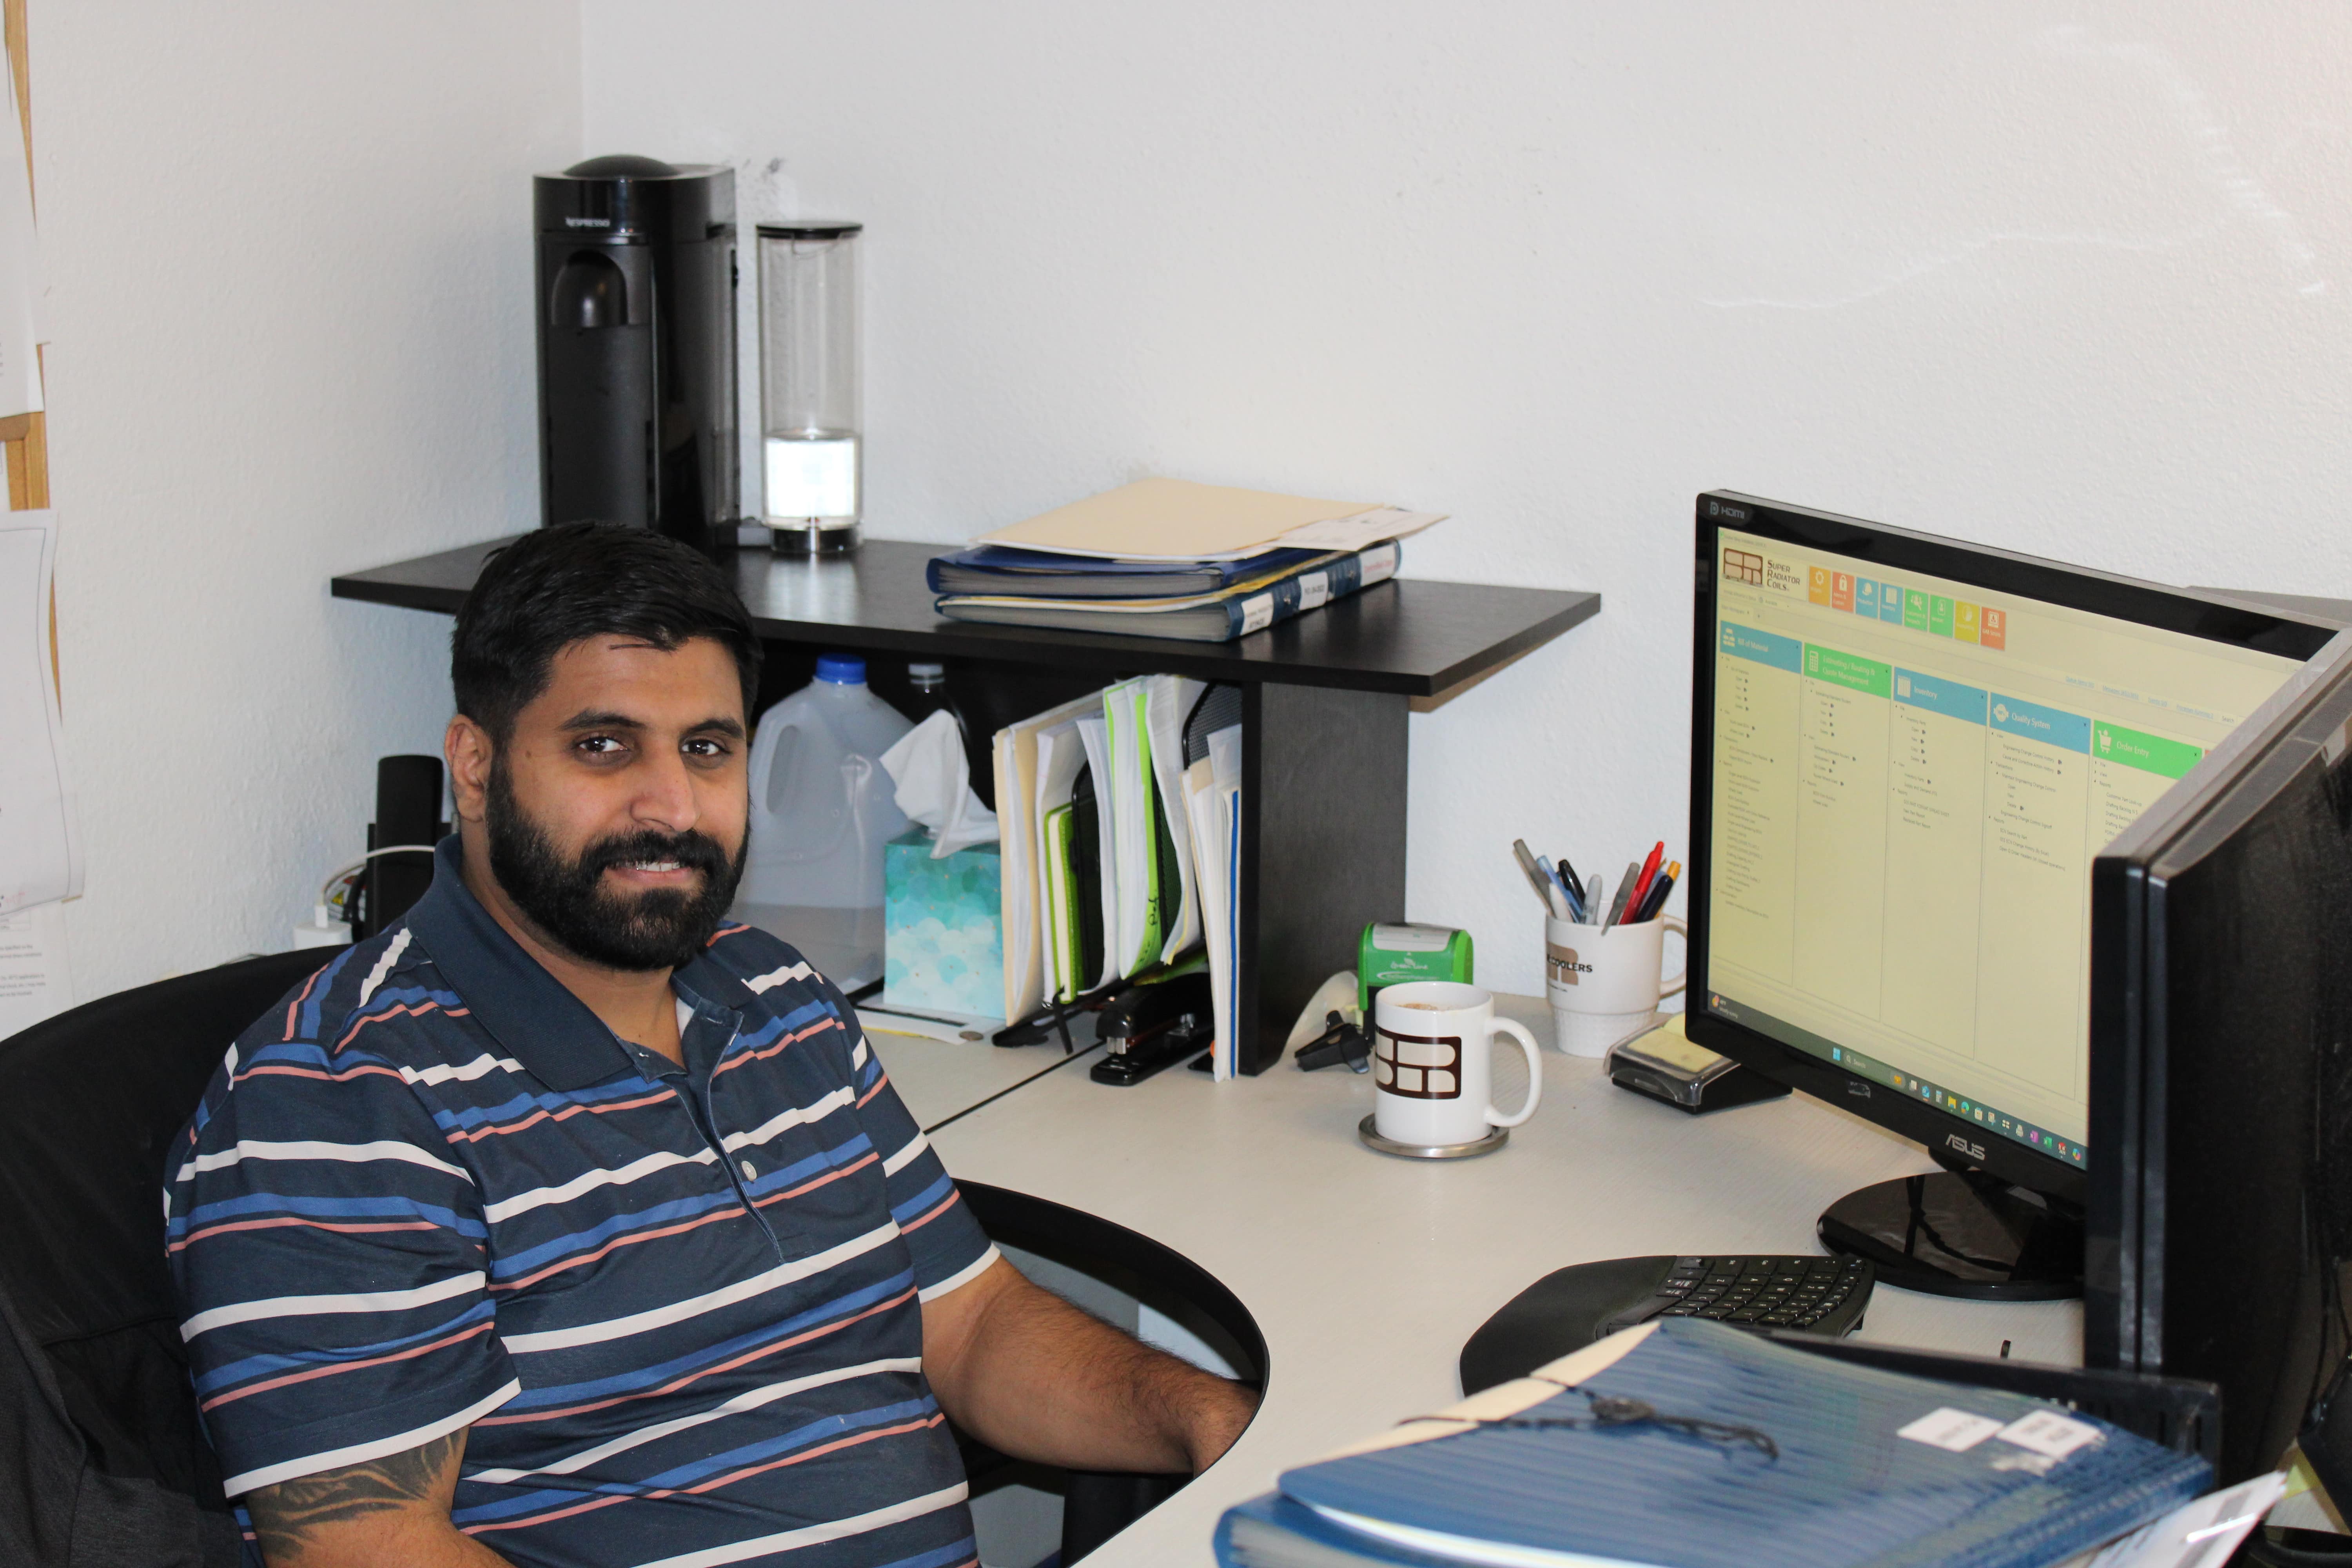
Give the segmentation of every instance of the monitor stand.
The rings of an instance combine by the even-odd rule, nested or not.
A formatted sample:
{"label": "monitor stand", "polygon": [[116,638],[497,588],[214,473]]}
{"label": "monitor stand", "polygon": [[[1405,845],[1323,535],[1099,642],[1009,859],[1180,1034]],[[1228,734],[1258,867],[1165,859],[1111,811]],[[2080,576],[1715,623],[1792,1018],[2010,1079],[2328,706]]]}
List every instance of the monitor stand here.
{"label": "monitor stand", "polygon": [[1844,1195],[1821,1215],[1816,1233],[1829,1251],[1864,1258],[1874,1265],[1878,1283],[1927,1293],[1978,1300],[2044,1300],[2080,1297],[2083,1289],[2084,1217],[2080,1208],[2047,1194],[2009,1184],[1979,1170],[1952,1163],[1932,1150],[1946,1170],[1874,1184]]}

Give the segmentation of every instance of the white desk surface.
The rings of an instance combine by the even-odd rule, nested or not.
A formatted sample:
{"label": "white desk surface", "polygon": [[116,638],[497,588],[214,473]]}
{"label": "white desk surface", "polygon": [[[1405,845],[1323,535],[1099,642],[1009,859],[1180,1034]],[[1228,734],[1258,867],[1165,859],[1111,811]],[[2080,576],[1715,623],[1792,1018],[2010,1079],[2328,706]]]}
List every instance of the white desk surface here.
{"label": "white desk surface", "polygon": [[1092,1018],[1082,1018],[1072,1026],[1079,1054],[1066,1057],[1059,1044],[1001,1048],[985,1042],[944,1041],[868,1029],[868,1041],[886,1066],[897,1091],[919,1127],[929,1132],[947,1120],[1035,1079],[1068,1066],[1079,1078],[1097,1057],[1092,1053]]}
{"label": "white desk surface", "polygon": [[[1459,1397],[1455,1356],[1479,1323],[1530,1282],[1565,1264],[1631,1255],[1813,1252],[1818,1212],[1857,1185],[1934,1168],[1918,1147],[1802,1095],[1696,1118],[1614,1088],[1593,1062],[1546,1050],[1544,1103],[1502,1151],[1475,1160],[1423,1163],[1377,1154],[1358,1142],[1354,1128],[1372,1106],[1370,1080],[1337,1068],[1308,1074],[1286,1065],[1222,1086],[1179,1067],[1126,1089],[1094,1084],[1080,1067],[1040,1076],[932,1135],[950,1173],[1085,1209],[1152,1237],[1193,1260],[1230,1288],[1255,1317],[1269,1349],[1266,1401],[1252,1426],[1220,1463],[1098,1551],[1089,1564],[1211,1564],[1213,1527],[1226,1506],[1270,1489],[1278,1471]],[[2017,1359],[2079,1363],[2080,1303],[1994,1306],[1879,1287],[1860,1338],[1936,1350],[1994,1355],[2007,1338]],[[958,1048],[1039,1063],[1046,1049],[940,1047],[885,1036],[875,1042],[896,1083],[926,1126],[1022,1077],[1011,1065],[952,1060]],[[1549,1016],[1540,998],[1501,997],[1502,1009],[1549,1041]],[[1516,1104],[1518,1055],[1506,1047],[1496,1054],[1498,1101]]]}

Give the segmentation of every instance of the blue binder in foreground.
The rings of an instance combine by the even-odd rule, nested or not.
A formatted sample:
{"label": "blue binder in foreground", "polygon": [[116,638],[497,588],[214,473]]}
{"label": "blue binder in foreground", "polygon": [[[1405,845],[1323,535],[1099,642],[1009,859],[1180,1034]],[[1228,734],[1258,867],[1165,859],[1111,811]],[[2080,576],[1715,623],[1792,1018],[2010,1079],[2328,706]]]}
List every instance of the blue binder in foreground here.
{"label": "blue binder in foreground", "polygon": [[1533,1379],[1502,1385],[1341,1456],[1284,1473],[1279,1495],[1230,1510],[1217,1531],[1218,1559],[1229,1568],[1282,1568],[1291,1564],[1501,1563],[1711,1568],[2032,1568],[2057,1563],[2147,1524],[2210,1488],[2210,1465],[2044,1401],[1829,1361],[1705,1321],[1675,1319],[1641,1326],[1551,1364]]}

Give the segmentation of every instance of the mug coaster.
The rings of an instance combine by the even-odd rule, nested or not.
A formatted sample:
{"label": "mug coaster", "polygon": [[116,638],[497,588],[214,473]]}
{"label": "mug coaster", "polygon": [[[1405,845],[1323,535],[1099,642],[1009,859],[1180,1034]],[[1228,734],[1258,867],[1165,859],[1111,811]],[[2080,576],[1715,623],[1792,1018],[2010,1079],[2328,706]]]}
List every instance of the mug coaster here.
{"label": "mug coaster", "polygon": [[1485,1137],[1465,1143],[1427,1145],[1402,1143],[1383,1137],[1377,1131],[1376,1116],[1368,1114],[1360,1122],[1358,1131],[1360,1141],[1375,1151],[1396,1156],[1427,1160],[1446,1160],[1470,1158],[1490,1152],[1507,1142],[1510,1129],[1502,1127],[1489,1127]]}

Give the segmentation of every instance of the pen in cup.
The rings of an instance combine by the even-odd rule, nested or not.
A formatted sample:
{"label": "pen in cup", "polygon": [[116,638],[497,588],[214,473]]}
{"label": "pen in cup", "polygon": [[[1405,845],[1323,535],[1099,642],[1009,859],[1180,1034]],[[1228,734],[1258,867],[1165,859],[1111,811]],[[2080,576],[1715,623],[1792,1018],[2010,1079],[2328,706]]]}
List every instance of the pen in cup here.
{"label": "pen in cup", "polygon": [[1659,840],[1643,861],[1628,899],[1625,923],[1634,923],[1639,918],[1639,912],[1656,876],[1664,856],[1664,843]]}
{"label": "pen in cup", "polygon": [[1582,921],[1579,891],[1562,878],[1557,868],[1548,859],[1539,858],[1538,864],[1549,879],[1559,897],[1556,901],[1561,903],[1567,911],[1564,918],[1573,921]]}
{"label": "pen in cup", "polygon": [[1639,878],[1641,867],[1639,860],[1629,861],[1606,918],[1601,923],[1605,927],[1612,927],[1622,922],[1633,886]]}
{"label": "pen in cup", "polygon": [[1544,905],[1548,913],[1558,918],[1568,918],[1548,876],[1542,870],[1536,857],[1529,851],[1523,839],[1514,841],[1512,847],[1514,856],[1532,889]]}
{"label": "pen in cup", "polygon": [[1682,868],[1679,860],[1672,863],[1653,880],[1635,914],[1630,919],[1629,923],[1643,923],[1657,917]]}

